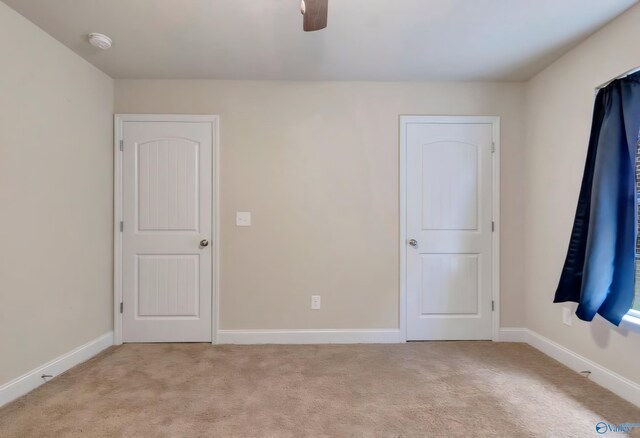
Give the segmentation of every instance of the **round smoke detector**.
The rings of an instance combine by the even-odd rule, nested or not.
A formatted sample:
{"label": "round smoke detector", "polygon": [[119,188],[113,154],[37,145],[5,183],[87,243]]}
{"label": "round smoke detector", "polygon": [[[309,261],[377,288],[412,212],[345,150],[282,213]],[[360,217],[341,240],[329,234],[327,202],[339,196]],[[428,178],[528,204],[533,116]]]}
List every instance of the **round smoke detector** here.
{"label": "round smoke detector", "polygon": [[97,33],[91,33],[87,36],[89,37],[89,41],[92,45],[106,51],[108,49],[112,46],[112,39],[107,36],[103,34]]}

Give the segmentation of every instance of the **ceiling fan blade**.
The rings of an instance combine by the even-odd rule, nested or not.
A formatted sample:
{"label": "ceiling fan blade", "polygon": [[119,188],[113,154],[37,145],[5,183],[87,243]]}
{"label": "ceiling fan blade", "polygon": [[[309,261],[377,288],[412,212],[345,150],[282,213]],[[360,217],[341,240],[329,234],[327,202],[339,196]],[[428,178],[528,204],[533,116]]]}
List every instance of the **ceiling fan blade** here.
{"label": "ceiling fan blade", "polygon": [[328,0],[303,0],[306,6],[306,10],[303,16],[303,31],[316,31],[327,27]]}

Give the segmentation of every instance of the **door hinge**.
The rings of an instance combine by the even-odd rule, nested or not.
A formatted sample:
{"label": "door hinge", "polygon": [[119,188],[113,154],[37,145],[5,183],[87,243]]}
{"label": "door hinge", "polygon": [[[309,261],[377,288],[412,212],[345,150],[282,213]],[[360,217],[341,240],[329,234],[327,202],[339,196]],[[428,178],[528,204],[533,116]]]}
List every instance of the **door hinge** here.
{"label": "door hinge", "polygon": [[123,151],[123,140],[121,139],[119,144],[120,150],[121,151]]}
{"label": "door hinge", "polygon": [[491,150],[492,153],[495,153],[495,143],[496,142],[492,141]]}
{"label": "door hinge", "polygon": [[495,223],[493,220],[491,223],[491,231],[494,232],[495,232]]}
{"label": "door hinge", "polygon": [[122,315],[123,311],[123,302],[121,302],[120,305],[120,312]]}
{"label": "door hinge", "polygon": [[123,232],[124,227],[123,222],[124,221],[120,221],[120,225],[119,229],[120,227],[120,232]]}
{"label": "door hinge", "polygon": [[491,310],[494,311],[495,311],[495,303],[492,299],[491,304]]}

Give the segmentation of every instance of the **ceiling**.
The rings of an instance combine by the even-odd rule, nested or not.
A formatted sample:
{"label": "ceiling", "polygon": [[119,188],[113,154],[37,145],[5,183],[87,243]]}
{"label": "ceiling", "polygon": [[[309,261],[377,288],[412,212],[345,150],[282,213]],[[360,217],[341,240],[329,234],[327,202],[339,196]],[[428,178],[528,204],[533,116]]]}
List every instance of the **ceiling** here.
{"label": "ceiling", "polygon": [[[527,80],[579,41],[637,2],[631,0],[330,0],[327,30],[310,33],[303,33],[298,0],[2,0],[77,53],[114,78],[174,78],[323,80]],[[91,32],[105,33],[114,39],[112,50],[104,52],[89,45],[86,35]]]}

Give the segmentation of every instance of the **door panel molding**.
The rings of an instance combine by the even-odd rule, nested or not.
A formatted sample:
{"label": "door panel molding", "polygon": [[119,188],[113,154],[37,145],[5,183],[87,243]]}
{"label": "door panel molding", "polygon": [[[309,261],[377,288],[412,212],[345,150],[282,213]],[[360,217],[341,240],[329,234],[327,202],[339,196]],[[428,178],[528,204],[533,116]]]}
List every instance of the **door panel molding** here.
{"label": "door panel molding", "polygon": [[491,274],[492,286],[491,291],[494,308],[492,314],[492,341],[498,340],[500,323],[500,116],[440,116],[418,115],[400,115],[399,120],[400,153],[399,158],[399,215],[400,219],[399,234],[400,274],[399,287],[400,291],[399,304],[399,318],[400,342],[407,341],[407,252],[409,248],[408,242],[407,217],[407,125],[419,123],[428,124],[492,124],[493,152],[491,161],[492,173],[491,187],[492,200],[491,205],[494,230],[491,236],[492,257],[491,255],[492,269]]}
{"label": "door panel molding", "polygon": [[124,122],[177,122],[210,123],[212,128],[212,183],[211,192],[212,196],[211,237],[213,245],[212,258],[212,272],[211,287],[212,291],[211,304],[211,334],[212,344],[217,342],[219,314],[219,292],[220,234],[219,206],[220,200],[220,152],[219,115],[186,115],[164,114],[114,114],[114,220],[113,224],[114,240],[114,270],[113,274],[114,288],[114,303],[113,307],[114,317],[114,345],[122,345],[122,322],[121,305],[123,298],[122,284],[123,280],[122,251],[122,234],[121,224],[123,220],[123,155],[121,148],[123,138]]}

